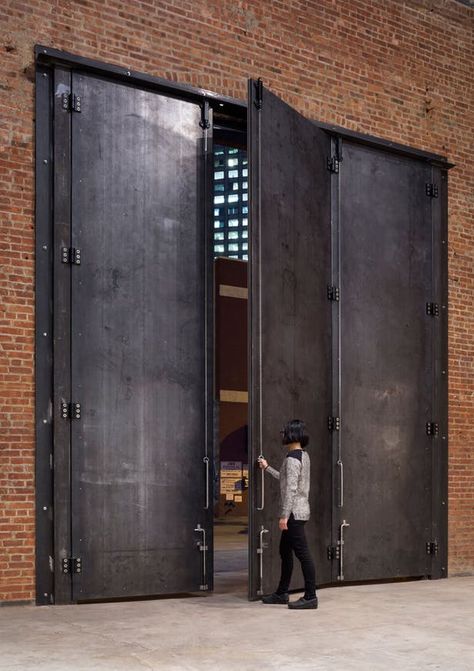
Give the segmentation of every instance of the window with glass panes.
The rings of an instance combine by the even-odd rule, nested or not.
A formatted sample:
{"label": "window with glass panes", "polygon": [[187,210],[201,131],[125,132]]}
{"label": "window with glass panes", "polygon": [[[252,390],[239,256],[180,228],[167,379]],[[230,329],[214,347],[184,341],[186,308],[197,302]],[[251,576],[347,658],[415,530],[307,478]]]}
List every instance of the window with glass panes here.
{"label": "window with glass panes", "polygon": [[213,218],[214,232],[214,256],[224,256],[237,259],[248,260],[248,174],[247,151],[240,149],[215,144],[214,151],[214,214]]}

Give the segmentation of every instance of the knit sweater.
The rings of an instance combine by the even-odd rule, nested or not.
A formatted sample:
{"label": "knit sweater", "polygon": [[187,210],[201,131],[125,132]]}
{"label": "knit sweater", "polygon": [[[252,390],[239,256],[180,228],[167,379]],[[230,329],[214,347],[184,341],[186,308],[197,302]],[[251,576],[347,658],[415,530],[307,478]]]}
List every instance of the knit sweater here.
{"label": "knit sweater", "polygon": [[298,449],[288,452],[279,471],[269,466],[265,469],[272,476],[280,481],[280,506],[279,517],[289,519],[291,512],[296,520],[308,520],[310,516],[309,500],[310,476],[310,458],[306,451]]}

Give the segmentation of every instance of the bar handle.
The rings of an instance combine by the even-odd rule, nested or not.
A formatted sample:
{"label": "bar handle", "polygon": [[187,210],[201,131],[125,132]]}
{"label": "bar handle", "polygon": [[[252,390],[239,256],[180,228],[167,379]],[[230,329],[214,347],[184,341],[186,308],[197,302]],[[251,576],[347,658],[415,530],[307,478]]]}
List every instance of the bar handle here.
{"label": "bar handle", "polygon": [[[265,478],[264,469],[260,469],[261,471],[261,505],[256,507],[258,511],[262,511],[264,510],[265,502]],[[265,459],[264,458],[263,454],[259,454],[258,460],[263,459]]]}
{"label": "bar handle", "polygon": [[209,461],[210,463],[209,457],[205,456],[203,459],[203,461],[205,465],[205,473],[206,471],[205,480],[205,504],[204,509],[207,510],[209,509],[209,500],[210,502],[209,489],[210,482],[209,473]]}
{"label": "bar handle", "polygon": [[340,480],[339,501],[339,507],[343,508],[344,502],[344,470],[343,463],[341,459],[337,459],[337,465],[339,468]]}

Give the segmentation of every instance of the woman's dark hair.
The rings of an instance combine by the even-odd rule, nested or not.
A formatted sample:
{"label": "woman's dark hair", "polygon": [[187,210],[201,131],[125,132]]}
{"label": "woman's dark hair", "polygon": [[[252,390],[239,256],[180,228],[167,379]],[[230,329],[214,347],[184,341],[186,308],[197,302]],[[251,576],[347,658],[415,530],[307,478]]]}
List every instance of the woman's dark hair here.
{"label": "woman's dark hair", "polygon": [[282,442],[286,445],[293,443],[299,442],[302,448],[307,446],[309,442],[309,437],[306,432],[306,428],[304,422],[297,419],[289,421],[282,430]]}

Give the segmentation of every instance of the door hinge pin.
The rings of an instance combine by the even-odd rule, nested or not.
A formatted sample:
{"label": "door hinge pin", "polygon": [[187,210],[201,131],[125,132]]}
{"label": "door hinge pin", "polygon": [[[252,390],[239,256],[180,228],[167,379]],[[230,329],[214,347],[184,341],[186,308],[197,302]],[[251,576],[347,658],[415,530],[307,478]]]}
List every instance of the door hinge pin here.
{"label": "door hinge pin", "polygon": [[425,188],[426,196],[434,198],[438,198],[439,193],[437,184],[433,183],[426,183]]}
{"label": "door hinge pin", "polygon": [[340,417],[336,417],[330,416],[328,418],[328,427],[329,431],[340,431],[341,421]]}
{"label": "door hinge pin", "polygon": [[209,114],[209,103],[208,101],[204,101],[201,106],[201,119],[199,123],[200,127],[204,130],[206,130],[210,128]]}
{"label": "door hinge pin", "polygon": [[430,541],[426,542],[426,553],[429,555],[437,556],[439,548],[437,540],[434,541]]}
{"label": "door hinge pin", "polygon": [[426,433],[428,436],[432,436],[434,437],[438,436],[439,432],[439,424],[434,422],[427,422],[426,425]]}
{"label": "door hinge pin", "polygon": [[255,83],[254,81],[255,91],[255,98],[254,102],[255,106],[258,110],[262,110],[263,98],[263,82],[261,78],[259,78]]}
{"label": "door hinge pin", "polygon": [[63,247],[61,251],[61,259],[62,263],[76,265],[81,265],[81,250],[78,248],[71,248]]}
{"label": "door hinge pin", "polygon": [[81,419],[81,404],[75,402],[71,403],[61,402],[61,417],[64,419]]}
{"label": "door hinge pin", "polygon": [[328,157],[327,162],[327,168],[330,172],[335,173],[339,173],[340,163],[340,159],[336,156],[332,156],[334,157]]}
{"label": "door hinge pin", "polygon": [[62,93],[62,107],[65,111],[72,112],[76,112],[81,113],[81,96],[74,94],[70,92]]}
{"label": "door hinge pin", "polygon": [[327,298],[332,301],[339,301],[340,297],[340,292],[339,287],[330,285],[327,285]]}
{"label": "door hinge pin", "polygon": [[436,316],[434,317],[439,316],[440,312],[439,311],[439,303],[427,302],[426,305],[426,313],[427,315]]}
{"label": "door hinge pin", "polygon": [[62,574],[82,574],[82,559],[79,557],[68,557],[62,559]]}

